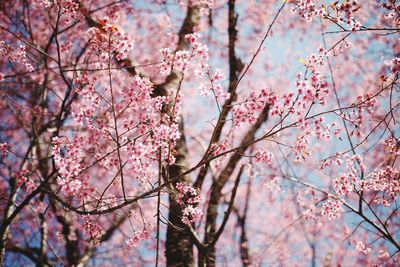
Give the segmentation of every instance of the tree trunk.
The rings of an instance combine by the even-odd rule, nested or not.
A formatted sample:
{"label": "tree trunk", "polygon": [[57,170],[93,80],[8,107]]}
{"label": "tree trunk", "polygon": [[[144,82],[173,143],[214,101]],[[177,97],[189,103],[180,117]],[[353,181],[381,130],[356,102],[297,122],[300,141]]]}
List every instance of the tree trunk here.
{"label": "tree trunk", "polygon": [[172,225],[168,225],[167,231],[166,250],[167,266],[172,266],[176,267],[183,266],[194,266],[193,245],[193,241],[191,240],[189,231],[187,229],[186,225],[183,224],[181,220],[182,214],[182,208],[173,198],[170,194],[169,202],[170,200],[169,220]]}
{"label": "tree trunk", "polygon": [[[167,230],[166,250],[167,266],[194,266],[193,243],[190,232],[186,225],[182,221],[182,205],[176,202],[174,192],[169,193],[169,217],[168,215],[169,222]],[[187,153],[186,140],[184,134],[177,142],[176,147],[177,153],[175,165],[170,166],[169,171],[170,177],[175,177],[182,174],[183,172],[187,170],[187,164],[186,157]],[[190,180],[189,176],[184,176],[179,180],[190,184]],[[183,121],[180,119],[179,127],[182,134],[184,131]]]}

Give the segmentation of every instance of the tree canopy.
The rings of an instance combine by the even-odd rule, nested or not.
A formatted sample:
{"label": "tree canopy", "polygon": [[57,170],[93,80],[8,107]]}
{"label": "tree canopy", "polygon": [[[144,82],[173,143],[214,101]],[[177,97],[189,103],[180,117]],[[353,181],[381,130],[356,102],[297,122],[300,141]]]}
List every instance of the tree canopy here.
{"label": "tree canopy", "polygon": [[398,266],[400,246],[399,218],[400,90],[400,2],[396,0],[359,1],[275,0],[2,0],[0,7],[0,264],[7,266],[360,266]]}

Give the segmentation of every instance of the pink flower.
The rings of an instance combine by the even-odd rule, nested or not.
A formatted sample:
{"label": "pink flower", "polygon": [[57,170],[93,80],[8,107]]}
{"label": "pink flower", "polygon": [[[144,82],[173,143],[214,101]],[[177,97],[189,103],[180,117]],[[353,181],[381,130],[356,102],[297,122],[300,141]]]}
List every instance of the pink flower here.
{"label": "pink flower", "polygon": [[141,241],[148,240],[150,237],[150,233],[145,229],[142,231],[135,231],[132,238],[127,241],[126,240],[127,245],[131,248],[138,246],[138,245]]}
{"label": "pink flower", "polygon": [[182,205],[191,204],[195,204],[199,203],[200,199],[200,196],[198,191],[191,186],[185,183],[180,183],[179,181],[176,185],[176,189],[178,190],[178,194],[176,195],[176,199],[178,203]]}
{"label": "pink flower", "polygon": [[356,245],[356,250],[365,254],[366,255],[370,254],[371,252],[371,248],[367,247],[362,241],[358,241]]}
{"label": "pink flower", "polygon": [[0,151],[3,157],[6,157],[8,153],[8,147],[7,143],[0,143]]}
{"label": "pink flower", "polygon": [[272,158],[273,156],[271,152],[269,151],[258,150],[255,155],[256,161],[257,162],[261,162],[270,165],[272,164]]}
{"label": "pink flower", "polygon": [[188,205],[183,211],[182,221],[183,223],[188,225],[191,223],[195,222],[200,219],[200,218],[202,215],[202,211],[198,208],[193,207],[192,205]]}
{"label": "pink flower", "polygon": [[324,202],[323,207],[321,213],[321,215],[329,216],[328,217],[329,220],[333,220],[338,218],[342,215],[340,214],[342,211],[342,203],[338,199],[331,196]]}

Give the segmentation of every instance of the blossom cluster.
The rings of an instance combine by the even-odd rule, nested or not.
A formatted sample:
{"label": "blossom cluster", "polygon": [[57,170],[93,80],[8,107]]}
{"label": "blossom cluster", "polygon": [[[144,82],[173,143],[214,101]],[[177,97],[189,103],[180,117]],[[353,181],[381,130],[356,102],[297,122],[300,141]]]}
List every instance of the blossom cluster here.
{"label": "blossom cluster", "polygon": [[270,151],[258,150],[257,152],[256,150],[255,156],[256,162],[261,162],[270,165],[272,164],[272,160],[273,156],[271,152]]}
{"label": "blossom cluster", "polygon": [[177,123],[164,123],[153,129],[153,136],[154,144],[161,149],[161,160],[166,163],[170,165],[175,163],[175,158],[174,153],[170,152],[175,150],[174,149],[176,142],[180,137],[179,126]]}
{"label": "blossom cluster", "polygon": [[341,24],[345,23],[349,26],[351,31],[355,31],[360,29],[362,25],[361,22],[355,19],[354,14],[357,11],[361,8],[361,5],[355,0],[351,0],[353,1],[345,1],[342,3],[335,3],[330,6],[334,11],[338,13],[337,18],[336,18],[338,23]]}
{"label": "blossom cluster", "polygon": [[304,209],[303,215],[306,220],[317,220],[318,218],[318,210],[315,203],[319,203],[319,200],[314,189],[310,188],[303,192],[302,191],[297,195],[296,200],[297,204]]}
{"label": "blossom cluster", "polygon": [[311,107],[316,104],[325,105],[327,101],[327,97],[329,96],[328,83],[325,76],[321,72],[317,71],[315,66],[310,66],[311,71],[309,75],[304,77],[301,73],[297,73],[297,79],[295,83],[297,90],[297,96],[292,92],[283,94],[272,108],[271,113],[272,116],[283,116],[284,113],[293,113],[297,116],[299,124],[304,130],[308,125],[305,121],[305,115],[307,115]]}
{"label": "blossom cluster", "polygon": [[99,63],[99,68],[104,68],[108,65],[109,58],[115,56],[117,60],[122,60],[126,59],[129,53],[133,48],[133,43],[130,39],[124,32],[121,28],[108,22],[106,18],[105,20],[99,20],[100,27],[93,27],[89,29],[86,33],[86,39],[90,42],[89,53],[92,53],[98,55]]}
{"label": "blossom cluster", "polygon": [[296,5],[290,9],[294,13],[298,12],[298,14],[308,21],[312,21],[314,17],[320,17],[326,14],[326,10],[323,8],[317,8],[313,0],[301,0],[297,1],[294,1]]}
{"label": "blossom cluster", "polygon": [[366,121],[367,117],[375,113],[380,103],[378,99],[371,93],[366,93],[368,94],[358,96],[355,101],[352,105],[352,112],[347,112],[341,111],[337,113],[345,120],[352,123],[349,124],[353,129],[349,132],[350,136],[355,135],[359,137],[363,135],[363,133],[361,130]]}
{"label": "blossom cluster", "polygon": [[282,190],[281,184],[279,180],[279,177],[271,175],[267,178],[267,180],[264,184],[265,189],[273,193],[280,193]]}
{"label": "blossom cluster", "polygon": [[328,93],[328,84],[324,77],[321,73],[316,71],[312,71],[310,78],[305,78],[301,81],[299,75],[295,85],[298,89],[299,95],[301,93],[303,102],[300,102],[299,106],[302,105],[304,106],[304,103],[305,102],[318,102],[323,105],[326,101],[326,97]]}
{"label": "blossom cluster", "polygon": [[0,55],[1,57],[5,57],[11,62],[19,63],[20,64],[24,65],[26,70],[30,72],[34,71],[34,69],[30,62],[28,60],[26,51],[26,47],[25,45],[21,45],[17,48],[16,49],[9,45],[4,41],[0,41]]}
{"label": "blossom cluster", "polygon": [[400,4],[396,3],[396,1],[384,1],[381,5],[386,11],[384,18],[388,20],[393,20],[393,22],[395,25],[399,22],[395,20],[398,19],[399,16]]}
{"label": "blossom cluster", "polygon": [[211,75],[209,70],[207,70],[207,73],[210,78],[210,85],[202,83],[199,87],[201,95],[207,97],[205,96],[210,96],[211,94],[212,93],[216,99],[217,103],[220,99],[224,100],[228,100],[230,97],[230,93],[226,92],[224,88],[221,84],[220,82],[226,79],[225,78],[225,77],[221,70],[217,69],[214,73],[214,74]]}
{"label": "blossom cluster", "polygon": [[356,245],[356,250],[365,254],[366,255],[370,254],[371,252],[371,248],[369,247],[361,241],[358,241]]}
{"label": "blossom cluster", "polygon": [[300,59],[301,62],[304,62],[305,66],[310,69],[312,70],[316,70],[317,68],[325,65],[325,59],[329,52],[326,50],[321,46],[322,47],[319,47],[318,53],[313,53],[304,60],[305,59]]}
{"label": "blossom cluster", "polygon": [[141,230],[143,231],[138,230],[134,232],[133,237],[126,242],[128,246],[128,247],[132,248],[137,246],[141,241],[150,239],[150,232],[146,229]]}
{"label": "blossom cluster", "polygon": [[210,9],[213,8],[215,0],[198,0],[193,2],[200,6],[200,8],[199,12],[202,17],[208,16],[209,12]]}
{"label": "blossom cluster", "polygon": [[[235,105],[232,109],[233,119],[233,123],[234,127],[238,127],[245,123],[254,124],[258,118],[259,114],[265,106],[265,105],[269,105],[271,109],[277,101],[277,97],[273,91],[266,89],[262,89],[260,93],[251,92],[248,98],[243,101],[243,102],[235,104]],[[270,111],[273,116],[276,112],[277,106],[275,106],[275,110]]]}
{"label": "blossom cluster", "polygon": [[391,138],[386,139],[382,142],[385,147],[390,154],[395,155],[400,155],[400,140],[394,137],[389,137]]}
{"label": "blossom cluster", "polygon": [[139,180],[143,186],[148,181],[149,181],[154,174],[154,171],[151,170],[152,162],[152,158],[156,158],[157,153],[157,149],[149,145],[144,144],[140,144],[134,145],[133,143],[129,143],[126,148],[127,152],[129,169],[128,170],[131,175],[135,179]]}
{"label": "blossom cluster", "polygon": [[193,54],[198,56],[203,60],[206,62],[209,58],[209,51],[207,45],[201,43],[199,40],[201,36],[200,34],[195,32],[196,33],[193,33],[185,35],[185,39],[189,41],[191,43],[193,51]]}
{"label": "blossom cluster", "polygon": [[362,111],[366,111],[369,113],[373,113],[375,110],[378,104],[378,100],[375,97],[374,98],[372,93],[367,93],[367,94],[360,96],[357,97],[356,102],[357,108],[360,114]]}
{"label": "blossom cluster", "polygon": [[22,169],[24,170],[18,171],[15,173],[16,183],[18,187],[24,187],[25,190],[28,194],[34,191],[37,186],[36,185],[34,179],[34,177],[30,175],[29,171],[26,169]]}
{"label": "blossom cluster", "polygon": [[161,62],[158,66],[160,73],[164,75],[168,75],[172,68],[174,60],[174,55],[171,50],[170,48],[163,48],[159,50],[163,57],[163,62]]}
{"label": "blossom cluster", "polygon": [[8,152],[8,147],[7,143],[0,143],[0,150],[2,157],[6,158],[5,157],[7,156]]}
{"label": "blossom cluster", "polygon": [[178,192],[176,195],[176,200],[183,208],[184,206],[182,217],[182,222],[186,224],[189,224],[196,221],[201,217],[202,213],[202,212],[197,206],[201,199],[198,191],[191,186],[187,184],[178,182],[176,185],[176,188]]}
{"label": "blossom cluster", "polygon": [[[199,41],[200,36],[199,32],[185,35],[185,39],[191,44],[191,50],[179,50],[174,52],[169,48],[164,48],[160,49],[160,53],[161,53],[163,57],[163,61],[158,65],[159,70],[161,74],[168,75],[171,71],[175,70],[184,73],[194,68],[200,74],[204,74],[208,68],[208,64],[209,54],[207,45],[203,44]],[[201,66],[197,68],[196,63]]]}
{"label": "blossom cluster", "polygon": [[84,231],[87,236],[90,236],[89,240],[92,242],[93,242],[94,246],[99,246],[101,241],[102,231],[100,224],[96,222],[93,220],[93,216],[87,215],[83,215],[85,216],[82,216],[84,223]]}
{"label": "blossom cluster", "polygon": [[185,183],[178,182],[176,185],[176,188],[178,192],[176,195],[176,201],[180,204],[182,205],[187,204],[197,204],[200,200],[200,196],[198,190],[195,189],[191,186]]}
{"label": "blossom cluster", "polygon": [[333,220],[338,218],[341,216],[342,208],[342,204],[340,200],[332,196],[329,196],[327,200],[324,203],[322,208],[321,215],[327,216],[329,220]]}
{"label": "blossom cluster", "polygon": [[143,78],[137,75],[133,77],[132,76],[129,86],[125,87],[123,92],[123,96],[126,97],[136,103],[138,103],[138,107],[134,107],[134,111],[139,110],[141,106],[146,107],[150,104],[151,100],[151,94],[153,90],[153,86],[149,79],[147,78]]}
{"label": "blossom cluster", "polygon": [[309,148],[309,144],[312,137],[312,132],[310,131],[306,131],[305,133],[297,138],[295,144],[293,148],[295,158],[299,161],[303,159],[305,160],[306,159],[311,155],[311,151]]}
{"label": "blossom cluster", "polygon": [[400,193],[400,171],[398,168],[390,166],[386,166],[379,170],[373,172],[368,175],[366,179],[362,181],[362,189],[369,191],[373,191],[384,192],[387,197],[393,199]]}
{"label": "blossom cluster", "polygon": [[53,154],[55,163],[58,169],[58,173],[57,182],[61,188],[61,190],[65,195],[70,197],[75,196],[79,198],[86,197],[92,191],[89,186],[87,180],[81,174],[84,168],[84,167],[81,163],[85,155],[82,150],[83,145],[84,141],[85,141],[83,137],[78,137],[74,138],[71,142],[64,138],[54,137],[52,142],[53,146]]}
{"label": "blossom cluster", "polygon": [[[55,3],[59,9],[60,11],[61,9],[62,14],[66,15],[66,18],[64,22],[66,24],[70,23],[72,19],[77,19],[78,15],[79,4],[77,1],[73,0],[56,0]],[[48,7],[49,6],[48,3],[42,1],[43,4]]]}
{"label": "blossom cluster", "polygon": [[46,8],[47,8],[51,7],[53,3],[52,0],[40,0],[40,4],[44,6]]}
{"label": "blossom cluster", "polygon": [[74,83],[79,85],[75,90],[78,94],[82,96],[85,101],[81,101],[76,110],[80,112],[72,112],[72,116],[76,122],[82,125],[85,123],[88,125],[92,125],[90,119],[85,119],[92,117],[94,114],[95,108],[100,106],[101,101],[101,97],[97,92],[95,87],[96,77],[89,78],[87,74],[83,73],[83,74],[74,79]]}
{"label": "blossom cluster", "polygon": [[389,65],[390,70],[394,73],[396,73],[400,71],[400,59],[399,57],[395,57],[397,58],[394,58],[389,61],[387,61],[385,62],[388,67]]}
{"label": "blossom cluster", "polygon": [[360,155],[356,155],[349,157],[348,156],[346,160],[347,168],[347,173],[342,173],[337,177],[335,177],[333,181],[334,183],[334,188],[336,193],[342,195],[347,195],[356,188],[359,184],[361,180],[358,178],[362,177],[365,170],[365,167],[363,159]]}
{"label": "blossom cluster", "polygon": [[352,174],[349,178],[346,174],[343,173],[338,176],[339,177],[334,178],[334,186],[335,190],[338,194],[345,195],[349,194],[354,188],[355,178]]}
{"label": "blossom cluster", "polygon": [[329,16],[329,9],[332,9],[337,16],[333,18],[338,24],[347,24],[352,32],[360,29],[362,25],[360,21],[356,20],[353,14],[362,7],[356,0],[350,1],[345,1],[340,4],[338,0],[327,7],[323,4],[319,9],[313,0],[298,0],[294,1],[291,1],[296,4],[291,9],[292,12],[298,14],[306,20],[310,22],[315,18],[317,18]]}
{"label": "blossom cluster", "polygon": [[226,139],[223,140],[217,143],[213,143],[210,148],[210,150],[214,156],[218,155],[228,150],[232,147],[230,141]]}
{"label": "blossom cluster", "polygon": [[[293,148],[294,156],[296,156],[296,160],[306,159],[312,155],[312,151],[309,146],[313,138],[326,141],[331,139],[331,135],[332,129],[335,125],[335,123],[331,123],[327,124],[324,123],[325,121],[323,117],[318,117],[320,118],[314,119],[310,122],[303,119],[299,119],[298,121],[300,128],[304,132],[297,138]],[[322,167],[326,167],[325,165]]]}
{"label": "blossom cluster", "polygon": [[199,220],[203,213],[202,212],[199,207],[195,207],[192,205],[188,205],[183,211],[182,218],[182,222],[187,225],[188,225]]}

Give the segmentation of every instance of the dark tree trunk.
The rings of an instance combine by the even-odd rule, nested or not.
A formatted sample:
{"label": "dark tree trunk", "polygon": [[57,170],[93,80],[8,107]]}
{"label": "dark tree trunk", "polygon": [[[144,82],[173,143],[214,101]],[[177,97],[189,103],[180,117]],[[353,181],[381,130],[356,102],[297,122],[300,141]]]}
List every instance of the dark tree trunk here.
{"label": "dark tree trunk", "polygon": [[[194,266],[193,246],[194,244],[189,230],[186,225],[182,221],[182,205],[176,202],[173,190],[169,195],[169,216],[168,214],[169,223],[167,229],[166,252],[167,266],[179,267],[180,266]],[[187,170],[187,162],[186,158],[187,154],[187,150],[185,136],[184,135],[177,141],[176,148],[176,161],[174,165],[170,166],[169,171],[169,177],[175,177],[180,175]],[[180,181],[190,183],[189,176],[182,176]],[[179,126],[181,134],[184,130],[183,121],[180,120]]]}
{"label": "dark tree trunk", "polygon": [[172,225],[167,228],[166,252],[167,266],[194,266],[193,246],[193,242],[190,237],[190,234],[185,226],[181,220],[182,213],[182,209],[180,205],[170,196],[169,220]]}

